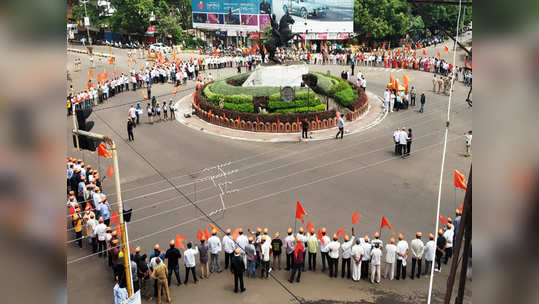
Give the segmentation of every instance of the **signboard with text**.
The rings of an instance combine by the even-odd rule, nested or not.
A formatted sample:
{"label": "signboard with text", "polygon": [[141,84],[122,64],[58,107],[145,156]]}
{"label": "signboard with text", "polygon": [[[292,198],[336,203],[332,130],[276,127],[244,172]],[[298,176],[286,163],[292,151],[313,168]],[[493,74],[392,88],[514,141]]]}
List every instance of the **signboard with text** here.
{"label": "signboard with text", "polygon": [[198,28],[205,29],[247,31],[245,32],[261,31],[265,25],[269,20],[269,16],[272,10],[272,0],[192,0],[193,27]]}

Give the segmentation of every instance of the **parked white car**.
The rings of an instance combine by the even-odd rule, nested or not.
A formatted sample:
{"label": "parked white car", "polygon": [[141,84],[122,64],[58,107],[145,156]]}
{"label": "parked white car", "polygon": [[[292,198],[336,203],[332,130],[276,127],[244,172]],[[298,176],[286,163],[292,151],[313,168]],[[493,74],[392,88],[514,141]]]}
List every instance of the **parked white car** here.
{"label": "parked white car", "polygon": [[162,51],[164,53],[171,53],[172,51],[171,47],[167,46],[162,43],[156,43],[151,45],[150,46],[150,52],[160,52]]}

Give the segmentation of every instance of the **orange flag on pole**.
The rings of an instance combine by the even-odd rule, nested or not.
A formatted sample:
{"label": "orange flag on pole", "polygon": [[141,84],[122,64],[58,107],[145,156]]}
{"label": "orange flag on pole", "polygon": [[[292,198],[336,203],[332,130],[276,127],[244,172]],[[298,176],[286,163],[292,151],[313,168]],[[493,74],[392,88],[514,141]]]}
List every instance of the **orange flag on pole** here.
{"label": "orange flag on pole", "polygon": [[113,211],[111,216],[110,219],[111,223],[115,223],[115,224],[119,225],[119,216],[117,212],[115,211]]}
{"label": "orange flag on pole", "polygon": [[98,156],[102,156],[103,157],[108,158],[112,157],[111,153],[108,151],[106,145],[104,143],[100,143],[98,146]]}
{"label": "orange flag on pole", "polygon": [[409,45],[407,47],[409,53],[411,50],[411,46]]}
{"label": "orange flag on pole", "polygon": [[446,219],[441,215],[439,215],[439,219],[441,223],[442,222],[443,225],[446,225],[448,223],[447,219]]}
{"label": "orange flag on pole", "polygon": [[449,50],[447,46],[444,46],[444,50],[447,54],[449,51]]}
{"label": "orange flag on pole", "polygon": [[461,189],[465,190],[467,189],[466,180],[465,176],[457,170],[455,168],[454,173],[454,186]]}
{"label": "orange flag on pole", "polygon": [[437,57],[441,57],[441,54],[439,50],[437,53]]}
{"label": "orange flag on pole", "polygon": [[323,246],[324,244],[325,246],[325,241],[324,241],[322,233],[320,229],[318,231],[318,238]]}
{"label": "orange flag on pole", "polygon": [[69,214],[71,215],[75,214],[76,211],[75,210],[72,204],[71,206],[70,204],[69,209]]}
{"label": "orange flag on pole", "polygon": [[240,228],[237,228],[233,231],[232,236],[235,241],[239,235],[239,232]]}
{"label": "orange flag on pole", "polygon": [[107,176],[108,174],[109,179],[112,179],[112,175],[114,174],[114,169],[112,165],[110,165],[107,171]]}
{"label": "orange flag on pole", "polygon": [[210,223],[210,225],[211,229],[216,231],[218,233],[221,231],[212,223]]}
{"label": "orange flag on pole", "polygon": [[390,74],[389,79],[389,81],[392,85],[394,82],[394,77]]}
{"label": "orange flag on pole", "polygon": [[306,226],[306,228],[307,232],[311,232],[310,231],[315,229],[315,226],[311,223],[313,222],[309,221]]}
{"label": "orange flag on pole", "polygon": [[110,57],[108,61],[110,65],[113,65],[115,60],[114,57]]}
{"label": "orange flag on pole", "polygon": [[203,231],[202,233],[201,229],[198,229],[197,234],[197,238],[199,241],[203,239],[202,238],[204,237]]}
{"label": "orange flag on pole", "polygon": [[420,43],[417,44],[417,49],[421,49],[422,47]]}
{"label": "orange flag on pole", "polygon": [[337,236],[342,235],[344,238],[344,234],[345,234],[347,230],[343,228],[339,229],[336,233]]}
{"label": "orange flag on pole", "polygon": [[387,226],[389,230],[390,230],[394,233],[393,229],[390,224],[388,220],[387,220],[384,215],[382,218],[380,229],[381,230],[385,227]]}
{"label": "orange flag on pole", "polygon": [[352,219],[352,224],[355,224],[360,221],[359,215],[361,214],[359,212],[355,212],[354,214],[353,212]]}
{"label": "orange flag on pole", "polygon": [[296,211],[296,215],[295,218],[300,220],[303,224],[304,221],[303,216],[308,214],[304,211],[304,210],[300,203],[300,201],[297,201]]}
{"label": "orange flag on pole", "polygon": [[204,227],[204,235],[207,241],[211,236],[211,235],[207,228],[208,227]]}
{"label": "orange flag on pole", "polygon": [[297,257],[299,251],[303,252],[304,251],[304,247],[302,242],[298,242],[294,251],[294,256]]}
{"label": "orange flag on pole", "polygon": [[185,246],[183,245],[183,241],[184,241],[187,239],[183,236],[178,234],[177,236],[176,234],[175,241],[175,245],[178,249],[178,247],[185,250]]}
{"label": "orange flag on pole", "polygon": [[103,77],[106,79],[108,79],[109,75],[107,70],[105,68],[104,70]]}
{"label": "orange flag on pole", "polygon": [[94,74],[93,69],[90,69],[88,72],[90,80],[91,79],[95,78],[94,77]]}

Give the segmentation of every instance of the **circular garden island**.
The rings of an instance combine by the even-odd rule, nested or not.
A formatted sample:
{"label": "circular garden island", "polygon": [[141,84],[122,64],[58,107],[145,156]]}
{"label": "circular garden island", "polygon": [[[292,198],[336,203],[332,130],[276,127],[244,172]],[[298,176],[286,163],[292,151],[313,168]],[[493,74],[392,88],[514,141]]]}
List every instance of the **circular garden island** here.
{"label": "circular garden island", "polygon": [[[352,83],[330,75],[317,72],[310,72],[303,76],[304,83],[312,85],[294,87],[295,95],[291,101],[281,100],[281,87],[271,86],[242,86],[252,72],[232,76],[209,83],[195,92],[192,105],[193,114],[210,123],[229,128],[247,131],[260,132],[289,133],[301,131],[301,121],[307,118],[310,130],[318,130],[336,127],[338,115],[344,115],[346,120],[351,121],[361,117],[368,108],[368,99],[365,91]],[[278,77],[278,75],[269,75],[266,77]]]}

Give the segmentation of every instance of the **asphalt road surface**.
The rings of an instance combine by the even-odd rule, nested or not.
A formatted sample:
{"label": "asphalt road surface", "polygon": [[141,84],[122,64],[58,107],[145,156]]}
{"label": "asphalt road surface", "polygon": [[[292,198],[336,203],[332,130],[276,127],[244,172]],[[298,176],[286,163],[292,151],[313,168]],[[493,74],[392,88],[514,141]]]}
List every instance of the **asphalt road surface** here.
{"label": "asphalt road surface", "polygon": [[[236,191],[224,196],[225,211],[215,214],[210,218],[223,229],[268,227],[271,234],[279,230],[283,239],[289,226],[294,227],[295,202],[300,200],[309,215],[305,218],[319,228],[326,227],[331,234],[340,228],[351,229],[351,213],[361,212],[360,222],[354,226],[358,236],[371,235],[378,230],[382,216],[386,216],[396,232],[402,232],[407,240],[412,240],[416,231],[422,231],[425,236],[434,231],[436,204],[444,127],[446,119],[448,96],[432,93],[431,73],[405,71],[420,94],[424,89],[427,99],[424,114],[419,113],[417,107],[389,114],[380,124],[366,131],[337,140],[303,143],[257,143],[232,140],[202,133],[186,127],[175,121],[146,124],[146,115],[142,115],[142,123],[134,130],[135,142],[127,142],[126,122],[129,105],[142,100],[141,91],[123,93],[96,107],[91,117],[96,125],[92,131],[110,136],[117,142],[123,202],[134,210],[128,229],[131,243],[148,254],[157,242],[166,250],[169,241],[178,233],[195,242],[197,230],[209,225],[209,221],[191,202],[209,214],[221,208],[220,191],[209,178],[218,174],[212,167],[225,163],[223,170],[230,173],[226,178],[228,190]],[[283,270],[271,273],[296,296],[312,303],[425,303],[428,286],[428,276],[418,280],[384,281],[379,285],[340,279],[331,279],[320,271],[303,273],[301,284],[288,284],[288,273]],[[233,277],[226,271],[194,284],[175,288],[175,278],[170,292],[174,302],[253,303],[284,303],[293,301],[293,296],[274,280],[246,279],[246,292],[240,295],[233,294]],[[89,251],[67,243],[67,272],[69,301],[81,303],[111,303],[114,281],[105,260],[91,255]],[[468,174],[472,159],[463,157],[465,149],[463,134],[472,128],[472,109],[464,102],[469,88],[458,82],[454,91],[441,206],[441,215],[454,217],[455,191],[453,184],[453,169]],[[361,68],[367,78],[369,90],[381,96],[390,73],[401,80],[403,71],[378,68]],[[405,160],[394,156],[393,129],[402,127],[412,128],[414,133],[411,156]],[[87,152],[79,153],[71,147],[71,119],[67,117],[66,139],[68,143],[68,156],[82,157],[94,167],[100,167],[102,177],[112,161]],[[195,84],[191,81],[174,96],[172,84],[154,85],[152,91],[160,101],[177,100],[191,93]],[[82,88],[87,80],[89,60],[83,55],[68,53],[68,70],[72,69],[72,58],[82,58],[81,71],[71,73],[74,89]],[[437,304],[444,295],[449,266],[435,275],[434,296]],[[107,178],[104,182],[104,188],[113,209],[117,210],[113,183]],[[127,71],[125,51],[115,49],[120,72]],[[337,76],[344,66],[311,66],[311,70],[328,71]],[[235,68],[210,72],[219,77],[235,73]],[[463,201],[464,191],[456,190],[457,206]],[[382,233],[383,242],[387,242],[391,233],[386,228]],[[99,74],[102,68],[113,69],[104,62],[97,63]],[[466,292],[466,301],[471,304],[471,289]],[[225,178],[216,176],[216,184],[225,182]],[[68,240],[74,237],[73,231],[67,231]],[[183,279],[184,267],[179,268]],[[175,191],[169,182],[182,192]]]}

